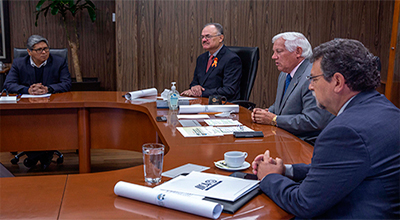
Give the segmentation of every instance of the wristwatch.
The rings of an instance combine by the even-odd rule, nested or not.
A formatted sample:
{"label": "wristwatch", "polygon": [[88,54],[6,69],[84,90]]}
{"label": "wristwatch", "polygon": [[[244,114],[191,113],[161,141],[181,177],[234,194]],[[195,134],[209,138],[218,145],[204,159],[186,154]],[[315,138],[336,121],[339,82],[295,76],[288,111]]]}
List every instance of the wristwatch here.
{"label": "wristwatch", "polygon": [[277,120],[276,122],[277,116],[276,116],[272,119],[271,124],[271,125],[276,126],[277,124]]}

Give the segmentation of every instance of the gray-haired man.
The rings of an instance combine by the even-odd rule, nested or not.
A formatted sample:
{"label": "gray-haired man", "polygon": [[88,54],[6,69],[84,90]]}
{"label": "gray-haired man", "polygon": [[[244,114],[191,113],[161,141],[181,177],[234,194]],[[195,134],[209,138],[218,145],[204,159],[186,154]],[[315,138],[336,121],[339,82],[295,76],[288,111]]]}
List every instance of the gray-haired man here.
{"label": "gray-haired man", "polygon": [[49,44],[47,39],[38,35],[31,35],[27,41],[27,50],[29,55],[14,60],[10,71],[5,80],[4,87],[9,93],[28,94],[37,95],[49,93],[57,93],[70,91],[71,85],[71,79],[66,60],[58,56],[52,56],[49,52]]}
{"label": "gray-haired man", "polygon": [[312,49],[310,44],[303,34],[295,32],[286,32],[274,36],[272,40],[273,46],[273,52],[272,59],[274,60],[278,70],[281,71],[278,81],[277,91],[275,103],[267,109],[263,109],[257,108],[253,110],[252,117],[253,121],[257,123],[274,125],[284,129],[304,140],[312,144],[321,131],[334,116],[328,112],[321,109],[317,108],[316,102],[311,92],[308,88],[309,82],[306,78],[310,73],[312,65],[308,60],[312,55]]}

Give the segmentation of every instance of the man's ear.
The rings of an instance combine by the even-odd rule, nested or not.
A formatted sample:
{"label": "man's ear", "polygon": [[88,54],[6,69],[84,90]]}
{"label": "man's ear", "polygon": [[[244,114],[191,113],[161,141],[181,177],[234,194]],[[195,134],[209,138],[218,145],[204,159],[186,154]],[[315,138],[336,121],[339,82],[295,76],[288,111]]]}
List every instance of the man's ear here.
{"label": "man's ear", "polygon": [[224,35],[220,35],[220,39],[219,42],[223,42],[224,40]]}
{"label": "man's ear", "polygon": [[297,47],[295,51],[297,59],[298,58],[300,58],[302,54],[303,49],[301,47]]}
{"label": "man's ear", "polygon": [[346,84],[345,78],[344,77],[341,73],[337,72],[333,75],[332,79],[334,82],[335,83],[334,88],[334,92],[336,93],[340,93],[345,88]]}
{"label": "man's ear", "polygon": [[29,55],[30,57],[32,52],[32,50],[31,52],[28,48],[27,51]]}

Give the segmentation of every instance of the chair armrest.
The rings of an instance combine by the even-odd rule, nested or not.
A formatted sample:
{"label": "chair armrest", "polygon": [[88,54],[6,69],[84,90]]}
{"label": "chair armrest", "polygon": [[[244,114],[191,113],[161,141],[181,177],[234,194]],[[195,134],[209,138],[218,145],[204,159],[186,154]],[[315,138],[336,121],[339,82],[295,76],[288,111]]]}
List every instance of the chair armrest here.
{"label": "chair armrest", "polygon": [[256,104],[246,100],[233,100],[235,101],[231,101],[231,103],[240,105],[241,106],[250,110],[253,110],[256,106]]}

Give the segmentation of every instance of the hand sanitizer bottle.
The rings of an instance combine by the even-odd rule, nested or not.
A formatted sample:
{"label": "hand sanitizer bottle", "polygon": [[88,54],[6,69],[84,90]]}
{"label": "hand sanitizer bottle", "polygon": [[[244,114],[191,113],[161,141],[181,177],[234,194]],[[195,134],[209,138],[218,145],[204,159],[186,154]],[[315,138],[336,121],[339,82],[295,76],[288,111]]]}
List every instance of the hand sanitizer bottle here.
{"label": "hand sanitizer bottle", "polygon": [[176,82],[172,82],[171,90],[168,96],[168,105],[170,110],[176,110],[178,109],[178,105],[179,93],[176,89]]}

